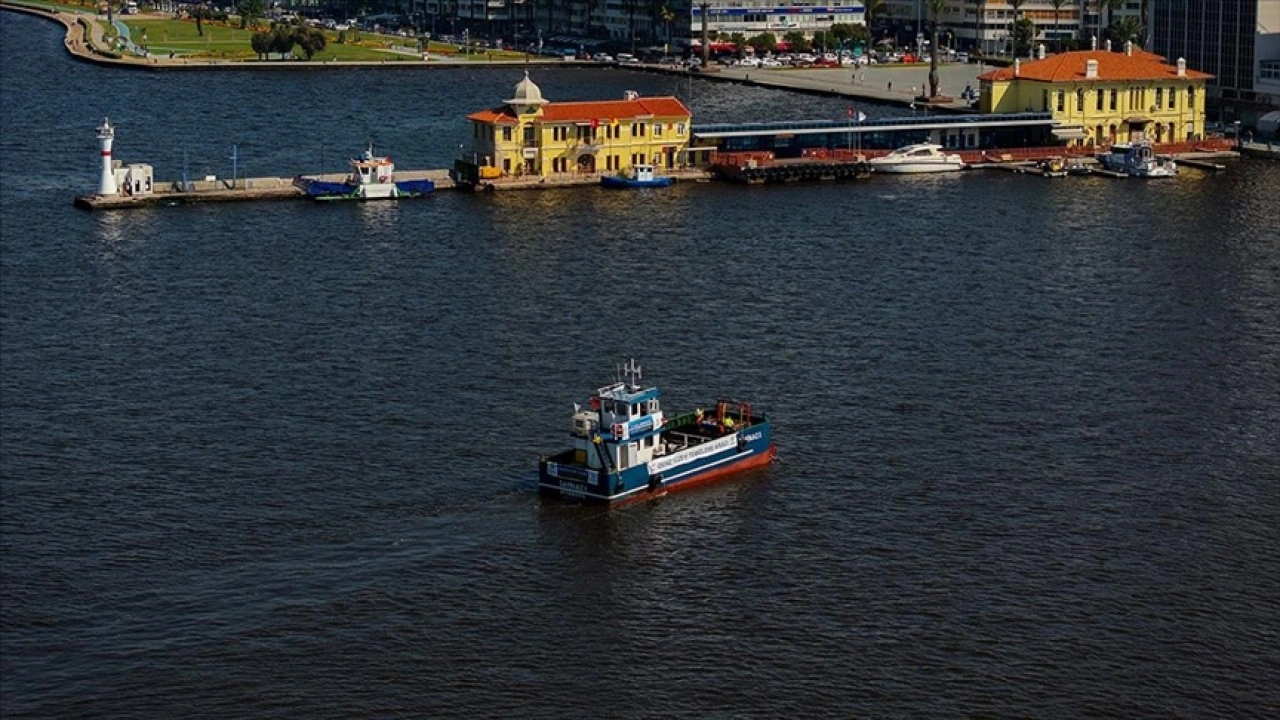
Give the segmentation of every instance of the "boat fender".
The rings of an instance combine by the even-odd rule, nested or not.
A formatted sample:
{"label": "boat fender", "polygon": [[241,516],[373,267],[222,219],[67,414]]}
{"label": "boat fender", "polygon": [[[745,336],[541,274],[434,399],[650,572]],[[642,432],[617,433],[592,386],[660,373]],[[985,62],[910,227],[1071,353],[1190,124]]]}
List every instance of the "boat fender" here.
{"label": "boat fender", "polygon": [[648,488],[650,492],[656,492],[661,485],[662,481],[662,478],[660,474],[656,474],[651,476],[648,483]]}

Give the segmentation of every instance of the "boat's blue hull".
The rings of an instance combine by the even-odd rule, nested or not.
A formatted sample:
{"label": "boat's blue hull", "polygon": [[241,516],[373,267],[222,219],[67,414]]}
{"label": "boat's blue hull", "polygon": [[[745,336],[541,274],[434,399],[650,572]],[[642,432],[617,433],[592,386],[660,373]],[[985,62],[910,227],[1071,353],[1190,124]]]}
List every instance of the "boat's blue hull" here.
{"label": "boat's blue hull", "polygon": [[[309,197],[316,199],[384,199],[382,198],[366,198],[360,194],[360,186],[356,183],[328,181],[304,177],[296,179],[294,184],[301,189]],[[421,197],[434,191],[435,187],[434,182],[428,179],[420,180],[403,180],[394,182],[398,197]]]}
{"label": "boat's blue hull", "polygon": [[673,178],[669,176],[656,177],[650,180],[639,180],[618,176],[602,176],[601,181],[602,187],[617,189],[628,189],[655,188],[666,187],[672,184]]}
{"label": "boat's blue hull", "polygon": [[650,463],[618,471],[593,470],[573,461],[571,453],[542,459],[539,464],[539,490],[544,494],[591,503],[617,505],[708,482],[736,472],[766,465],[774,455],[770,422],[762,419],[738,431],[704,441],[681,451],[658,457]]}

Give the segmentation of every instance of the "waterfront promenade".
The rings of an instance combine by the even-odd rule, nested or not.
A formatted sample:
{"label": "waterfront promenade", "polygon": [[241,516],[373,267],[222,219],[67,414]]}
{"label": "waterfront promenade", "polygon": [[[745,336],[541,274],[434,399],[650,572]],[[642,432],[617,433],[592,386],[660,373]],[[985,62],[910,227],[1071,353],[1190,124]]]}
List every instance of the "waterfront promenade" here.
{"label": "waterfront promenade", "polygon": [[[461,59],[441,54],[432,54],[429,60],[314,61],[278,61],[264,62],[156,55],[140,57],[114,52],[108,38],[106,17],[91,13],[48,9],[3,2],[0,8],[44,17],[60,23],[66,28],[65,49],[75,57],[89,62],[126,68],[160,70],[216,70],[220,69],[315,70],[358,67],[431,68],[466,66],[493,66],[566,65],[561,59],[532,56],[525,58],[502,60]],[[692,74],[709,81],[738,83],[785,90],[837,96],[909,107],[927,86],[928,63],[832,68],[744,68],[713,66],[712,71]],[[977,87],[977,76],[990,68],[984,65],[951,63],[939,66],[940,93],[954,100],[934,107],[961,111],[967,104],[958,98],[966,86]],[[684,75],[691,73],[675,65],[633,65],[620,67],[642,71]],[[574,61],[583,66],[596,65],[583,61]]]}

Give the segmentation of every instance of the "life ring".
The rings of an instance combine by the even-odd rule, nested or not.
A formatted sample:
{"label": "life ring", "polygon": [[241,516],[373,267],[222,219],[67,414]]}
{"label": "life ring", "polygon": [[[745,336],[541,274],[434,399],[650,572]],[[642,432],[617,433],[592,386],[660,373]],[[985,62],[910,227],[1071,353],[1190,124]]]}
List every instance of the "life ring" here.
{"label": "life ring", "polygon": [[623,424],[614,423],[611,429],[612,433],[615,438],[620,438],[623,436],[624,428]]}

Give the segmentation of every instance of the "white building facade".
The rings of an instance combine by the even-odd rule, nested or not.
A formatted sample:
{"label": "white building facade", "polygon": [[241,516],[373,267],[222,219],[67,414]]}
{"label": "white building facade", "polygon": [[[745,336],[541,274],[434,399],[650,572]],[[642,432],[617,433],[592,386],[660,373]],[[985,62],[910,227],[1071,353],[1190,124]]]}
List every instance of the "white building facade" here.
{"label": "white building facade", "polygon": [[[715,0],[707,4],[707,30],[723,35],[740,33],[748,38],[765,33],[771,33],[779,39],[788,32],[800,32],[811,38],[816,32],[825,31],[835,24],[865,24],[865,8],[860,0],[798,0],[792,3],[786,3],[775,0]],[[703,24],[702,6],[696,3],[691,10],[690,37],[700,38]]]}

